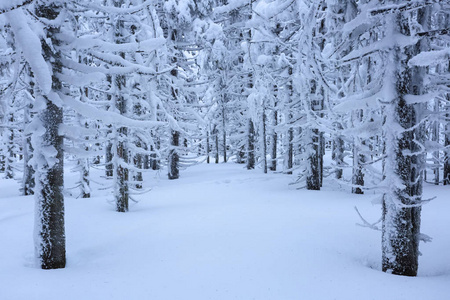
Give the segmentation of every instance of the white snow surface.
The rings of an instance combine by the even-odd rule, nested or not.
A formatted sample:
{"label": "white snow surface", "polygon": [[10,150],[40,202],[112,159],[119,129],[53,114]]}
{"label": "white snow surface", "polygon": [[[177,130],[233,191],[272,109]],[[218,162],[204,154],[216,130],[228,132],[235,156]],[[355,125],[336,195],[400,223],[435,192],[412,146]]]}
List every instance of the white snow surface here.
{"label": "white snow surface", "polygon": [[[0,241],[0,299],[118,299],[191,300],[271,299],[275,300],[322,299],[445,300],[450,296],[450,248],[449,187],[426,186],[426,197],[433,195],[439,196],[423,208],[422,231],[434,238],[432,243],[422,244],[418,278],[394,276],[380,271],[381,247],[380,232],[357,226],[360,220],[352,207],[357,206],[370,223],[380,217],[380,206],[370,204],[375,195],[355,195],[325,187],[322,191],[297,190],[288,184],[294,179],[286,174],[262,174],[260,170],[248,171],[235,163],[217,164],[200,164],[183,171],[179,180],[167,181],[164,171],[146,174],[145,186],[154,188],[149,193],[137,196],[140,202],[131,206],[129,213],[116,213],[112,204],[107,201],[111,196],[93,183],[93,199],[82,199],[66,196],[67,265],[65,269],[53,270],[41,270],[34,265],[32,235],[33,231],[34,197],[19,196],[19,182],[0,179]],[[70,187],[78,178],[78,174],[66,172],[66,186]],[[93,176],[98,180],[103,173],[93,169]]]}

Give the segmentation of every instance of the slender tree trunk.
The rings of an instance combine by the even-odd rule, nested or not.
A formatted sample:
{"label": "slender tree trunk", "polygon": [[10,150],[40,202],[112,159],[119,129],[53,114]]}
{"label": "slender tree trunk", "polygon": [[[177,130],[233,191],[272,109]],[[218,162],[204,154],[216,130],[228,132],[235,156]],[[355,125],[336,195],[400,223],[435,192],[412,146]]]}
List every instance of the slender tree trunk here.
{"label": "slender tree trunk", "polygon": [[266,131],[266,114],[265,109],[263,109],[262,118],[262,134],[261,132],[262,137],[262,141],[263,167],[263,171],[266,175],[268,169],[267,158],[267,150]]}
{"label": "slender tree trunk", "polygon": [[210,161],[210,138],[209,134],[210,136],[209,130],[207,130],[206,135],[206,148],[207,162],[209,165]]}
{"label": "slender tree trunk", "polygon": [[[435,185],[439,185],[440,179],[440,155],[439,150],[432,152],[433,161],[434,183]],[[437,144],[435,145],[439,144],[439,140],[440,130],[439,131],[440,121],[438,117],[438,120],[435,120],[432,129],[432,140]],[[434,112],[438,116],[440,111],[439,104],[439,99],[435,99]]]}
{"label": "slender tree trunk", "polygon": [[[31,135],[24,135],[24,139],[23,143],[24,145],[23,149],[24,157],[24,169],[22,186],[23,190],[23,195],[34,195],[35,179],[35,172],[33,166],[29,164],[31,158],[33,154],[33,148],[31,142]],[[24,108],[24,125],[27,126],[30,122],[30,109],[32,105],[30,104]]]}
{"label": "slender tree trunk", "polygon": [[215,144],[215,163],[218,164],[219,162],[219,136],[218,138],[219,133],[217,128],[218,127],[214,126],[213,132]]}
{"label": "slender tree trunk", "polygon": [[[446,122],[445,126],[444,145],[445,147],[444,156],[443,179],[444,185],[450,185],[450,113],[447,111],[450,111],[450,104],[447,104]],[[447,94],[447,102],[450,103],[450,94]],[[450,64],[449,67],[450,69]]]}
{"label": "slender tree trunk", "polygon": [[293,68],[288,66],[288,74],[290,77],[287,84],[287,97],[288,97],[287,101],[288,105],[287,110],[288,110],[286,123],[289,127],[287,131],[287,151],[286,166],[288,171],[286,173],[290,175],[292,174],[293,165],[294,159],[294,150],[293,141],[294,137],[293,122],[293,110],[292,105],[294,92],[293,85]]}
{"label": "slender tree trunk", "polygon": [[365,159],[364,155],[360,153],[362,144],[357,136],[354,138],[353,153],[353,167],[352,182],[353,186],[352,189],[352,193],[357,194],[362,194],[364,193],[362,189],[361,190],[361,186],[364,186],[364,177],[362,163],[364,163]]}
{"label": "slender tree trunk", "polygon": [[[91,194],[89,174],[90,174],[90,167],[89,158],[85,157],[85,158],[82,157],[78,159],[78,166],[80,169],[80,180],[81,198],[90,198]],[[83,145],[79,145],[84,148],[87,154],[89,150],[89,138],[85,136],[84,140],[86,141]],[[88,122],[83,122],[81,115],[78,115],[79,125],[88,128],[89,126]],[[88,90],[86,87],[84,91],[86,99],[88,97]]]}
{"label": "slender tree trunk", "polygon": [[[108,141],[105,148],[105,174],[107,178],[112,178],[113,176],[113,172],[114,168],[112,160],[113,158],[113,143],[111,143],[108,139]],[[106,135],[109,136],[111,132],[108,132],[110,133]]]}
{"label": "slender tree trunk", "polygon": [[227,147],[226,130],[226,117],[225,112],[226,114],[225,106],[226,100],[222,107],[222,118],[223,142],[223,154],[224,158],[223,159],[225,164],[227,161]]}
{"label": "slender tree trunk", "polygon": [[[115,166],[115,174],[116,180],[115,185],[115,192],[116,212],[127,212],[129,208],[129,170],[127,166],[129,162],[127,141],[128,143],[128,128],[122,126],[117,129],[116,153],[118,161]],[[127,112],[127,100],[124,96],[123,92],[126,87],[126,79],[125,75],[113,75],[113,81],[116,91],[114,97],[116,109],[120,115],[125,115]],[[125,42],[125,22],[123,19],[119,18],[114,25],[114,36],[116,44],[121,44]],[[124,1],[122,0],[113,0],[114,7],[123,7]],[[118,55],[125,59],[125,53],[121,52]]]}
{"label": "slender tree trunk", "polygon": [[273,116],[273,124],[274,128],[272,133],[271,152],[271,163],[270,170],[272,171],[276,171],[277,167],[277,150],[278,136],[276,131],[275,128],[277,126],[278,122],[278,112],[275,107],[275,110]]}
{"label": "slender tree trunk", "polygon": [[310,136],[308,140],[310,141],[309,147],[308,164],[308,169],[306,181],[308,191],[309,190],[320,190],[320,181],[319,158],[319,153],[320,149],[319,144],[319,129],[309,129],[309,134]]}
{"label": "slender tree trunk", "polygon": [[179,156],[177,150],[176,150],[179,146],[179,132],[174,130],[172,130],[171,137],[172,135],[171,143],[172,149],[170,150],[169,157],[169,169],[168,178],[171,180],[180,178],[179,177]]}
{"label": "slender tree trunk", "polygon": [[[344,141],[341,135],[336,135],[333,141],[332,154],[332,159],[335,163],[336,167],[335,169],[335,173],[336,179],[342,179],[343,174],[343,170],[342,168],[344,164]],[[344,128],[339,124],[335,125],[337,126],[336,131],[340,131]]]}
{"label": "slender tree trunk", "polygon": [[[14,177],[14,171],[13,166],[15,153],[14,152],[15,144],[14,146],[14,142],[15,136],[13,127],[9,127],[7,131],[8,133],[6,145],[7,149],[7,154],[5,168],[5,179],[13,179]],[[14,117],[13,113],[9,113],[9,116],[8,121],[10,126],[14,126]]]}
{"label": "slender tree trunk", "polygon": [[255,133],[254,124],[253,122],[250,118],[248,121],[248,126],[247,147],[247,168],[248,170],[256,168],[255,167]]}
{"label": "slender tree trunk", "polygon": [[286,173],[290,175],[293,174],[292,168],[293,170],[293,156],[294,158],[293,151],[294,148],[293,145],[294,131],[292,127],[288,129],[288,134],[287,132],[288,138],[288,142],[287,161],[287,167],[288,171]]}

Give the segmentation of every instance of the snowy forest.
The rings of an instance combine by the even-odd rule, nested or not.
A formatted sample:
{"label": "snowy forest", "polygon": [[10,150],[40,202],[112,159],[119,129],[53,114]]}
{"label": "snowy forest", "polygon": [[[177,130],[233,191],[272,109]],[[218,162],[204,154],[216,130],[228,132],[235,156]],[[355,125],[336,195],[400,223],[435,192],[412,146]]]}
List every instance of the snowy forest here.
{"label": "snowy forest", "polygon": [[[9,271],[33,282],[35,276],[45,276],[49,282],[57,277],[31,273],[38,269],[78,269],[63,278],[77,282],[84,257],[110,252],[112,266],[123,257],[109,251],[128,242],[126,256],[140,256],[128,263],[140,265],[154,245],[148,240],[144,250],[137,250],[138,240],[158,237],[158,254],[174,251],[164,247],[164,239],[151,231],[131,232],[145,226],[161,227],[181,223],[176,235],[193,230],[201,249],[208,233],[212,236],[230,228],[240,233],[226,235],[234,254],[226,264],[218,263],[228,250],[204,251],[204,268],[192,276],[188,262],[180,273],[193,279],[182,284],[186,292],[166,291],[176,287],[177,277],[164,272],[177,272],[179,265],[152,262],[138,276],[159,271],[167,275],[156,284],[166,287],[157,293],[143,291],[144,282],[131,284],[141,290],[132,299],[198,299],[382,299],[447,299],[450,268],[448,221],[450,174],[450,0],[26,0],[0,0],[0,190],[0,224],[6,224],[0,237],[3,245],[2,259],[21,251]],[[370,262],[358,262],[346,280],[359,282],[365,271],[372,282],[379,280],[388,286],[386,292],[340,292],[344,283],[322,284],[322,271],[337,275],[346,258],[339,258],[335,268],[331,256],[307,267],[318,278],[310,287],[331,289],[330,293],[295,290],[295,280],[302,281],[285,261],[274,268],[293,286],[288,289],[267,274],[249,285],[247,276],[258,276],[256,257],[240,287],[225,289],[226,276],[237,275],[230,269],[208,289],[208,279],[228,266],[239,269],[240,244],[251,249],[270,247],[281,238],[292,241],[290,257],[314,254],[334,246],[348,245],[340,253]],[[328,226],[297,230],[289,218],[308,218],[316,213],[338,231],[345,231],[347,221],[354,235],[340,240]],[[425,266],[422,276],[419,270],[419,243],[432,241],[436,254],[423,253],[441,269]],[[307,252],[297,239],[306,233],[323,238],[323,245]],[[18,280],[9,287],[4,299],[27,299]],[[119,241],[107,241],[97,250],[82,250],[83,239],[69,241],[76,234],[85,235],[88,241],[99,246],[106,237]],[[259,242],[251,246],[243,233],[258,225]],[[91,289],[88,295],[74,294],[74,299],[114,299]],[[285,255],[251,250],[266,263]],[[413,289],[407,278],[419,275],[429,280]],[[164,210],[189,209],[188,217],[182,212],[161,220]],[[192,258],[198,248],[186,243],[180,251]],[[120,277],[136,276],[117,269],[112,272],[118,286]],[[233,225],[221,227],[222,208]],[[410,294],[394,294],[395,286],[408,287]],[[96,229],[100,221],[105,232],[90,236],[87,232]],[[209,215],[203,225],[189,214]],[[250,292],[278,283],[271,292]],[[206,211],[199,208],[209,201],[218,201]],[[13,223],[8,219],[23,213],[27,215]],[[259,198],[271,204],[263,212]],[[117,293],[120,300],[127,295],[126,288]],[[26,239],[14,244],[20,231]],[[38,289],[35,295],[48,296],[48,292]],[[265,220],[255,218],[259,210]],[[9,275],[0,269],[0,277]]]}

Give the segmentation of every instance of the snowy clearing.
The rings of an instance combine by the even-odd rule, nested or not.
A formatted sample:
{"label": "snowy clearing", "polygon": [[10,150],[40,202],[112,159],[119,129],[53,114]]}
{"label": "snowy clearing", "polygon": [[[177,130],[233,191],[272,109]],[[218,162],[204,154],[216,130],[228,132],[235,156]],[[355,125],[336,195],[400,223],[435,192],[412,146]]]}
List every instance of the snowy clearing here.
{"label": "snowy clearing", "polygon": [[[148,184],[154,188],[150,193],[138,196],[140,203],[132,205],[129,213],[116,213],[113,205],[107,202],[107,192],[95,189],[91,199],[66,198],[67,268],[55,270],[41,270],[33,264],[33,197],[19,197],[18,183],[11,180],[0,180],[0,239],[2,243],[0,250],[0,299],[150,299],[154,300],[253,299],[295,300],[302,299],[409,299],[444,300],[450,295],[450,238],[448,234],[450,202],[448,197],[449,187],[426,186],[425,197],[437,194],[438,198],[423,208],[421,231],[433,237],[433,243],[422,244],[418,278],[395,276],[381,272],[381,233],[354,225],[360,221],[353,207],[357,206],[362,214],[370,221],[375,222],[381,215],[380,206],[372,204],[373,195],[357,195],[325,189],[321,191],[298,190],[288,185],[292,180],[291,176],[276,174],[261,174],[260,170],[248,171],[241,165],[229,163],[216,165],[201,164],[185,170],[179,180],[169,181],[164,174],[147,174]],[[77,174],[69,174],[66,180],[68,187],[75,181]]]}

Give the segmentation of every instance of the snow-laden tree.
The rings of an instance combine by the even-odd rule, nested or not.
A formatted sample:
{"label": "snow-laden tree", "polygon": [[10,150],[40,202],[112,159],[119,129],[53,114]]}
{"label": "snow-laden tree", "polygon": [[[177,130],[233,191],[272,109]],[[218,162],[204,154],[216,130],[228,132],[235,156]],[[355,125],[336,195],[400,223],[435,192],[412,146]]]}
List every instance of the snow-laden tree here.
{"label": "snow-laden tree", "polygon": [[[30,129],[33,133],[31,139],[34,150],[32,162],[34,164],[36,185],[35,190],[36,199],[35,240],[36,254],[43,269],[64,268],[66,263],[65,250],[64,208],[63,183],[63,139],[58,131],[63,119],[62,102],[61,98],[64,97],[64,88],[60,76],[62,72],[62,56],[60,47],[62,42],[59,35],[64,29],[65,4],[60,1],[43,1],[36,1],[27,7],[27,11],[21,8],[31,1],[14,1],[13,5],[4,9],[14,35],[17,51],[21,51],[24,57],[30,66],[36,81],[36,97],[34,108],[37,112]],[[70,34],[70,26],[65,32]]]}
{"label": "snow-laden tree", "polygon": [[[427,93],[424,82],[426,71],[424,67],[411,66],[410,62],[418,55],[430,47],[427,38],[420,37],[419,32],[429,27],[432,7],[425,1],[408,2],[404,1],[383,1],[382,3],[364,2],[359,3],[359,15],[345,26],[350,35],[367,36],[371,33],[375,35],[360,47],[354,49],[341,59],[343,63],[373,56],[378,65],[372,72],[372,79],[363,90],[359,99],[347,99],[347,105],[351,104],[382,109],[382,131],[384,143],[383,181],[378,185],[382,188],[383,198],[382,251],[383,255],[382,262],[384,271],[399,275],[416,276],[418,266],[418,245],[421,238],[420,229],[420,215],[422,203],[422,188],[425,153],[423,147],[425,139],[424,134],[425,107],[420,101]],[[374,82],[381,83],[374,86]]]}

